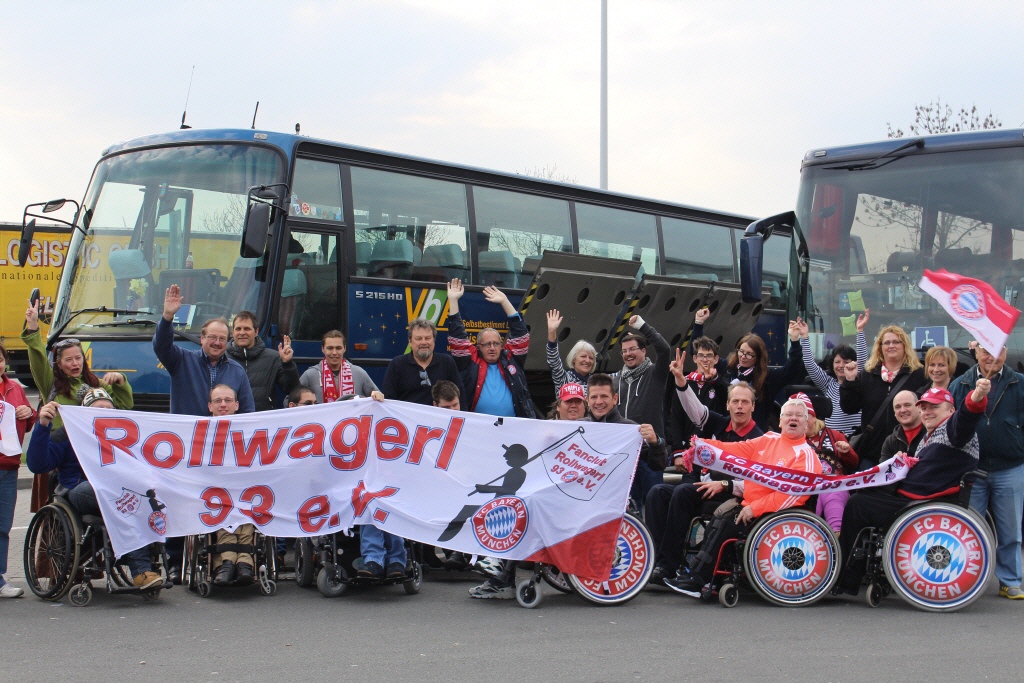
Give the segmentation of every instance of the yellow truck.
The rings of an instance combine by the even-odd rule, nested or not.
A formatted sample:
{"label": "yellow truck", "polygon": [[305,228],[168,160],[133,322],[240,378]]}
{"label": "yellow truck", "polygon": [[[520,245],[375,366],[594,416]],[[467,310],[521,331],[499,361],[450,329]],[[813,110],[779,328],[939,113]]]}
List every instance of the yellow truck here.
{"label": "yellow truck", "polygon": [[[48,225],[36,225],[33,241],[33,246],[28,263],[22,269],[18,264],[18,253],[22,227],[20,223],[0,223],[0,321],[0,339],[11,356],[10,370],[26,385],[32,385],[25,345],[20,338],[28,299],[33,289],[38,288],[45,310],[52,310],[73,229],[64,226]],[[41,324],[44,338],[48,331],[48,317],[44,315]]]}

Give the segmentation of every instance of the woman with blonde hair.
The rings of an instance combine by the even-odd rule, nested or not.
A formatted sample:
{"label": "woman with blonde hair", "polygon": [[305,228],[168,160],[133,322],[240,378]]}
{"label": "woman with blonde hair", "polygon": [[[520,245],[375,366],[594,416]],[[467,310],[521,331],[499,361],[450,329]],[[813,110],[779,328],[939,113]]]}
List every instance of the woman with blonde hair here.
{"label": "woman with blonde hair", "polygon": [[935,346],[928,349],[924,359],[924,372],[931,383],[928,388],[936,388],[948,389],[957,367],[957,354],[953,349],[943,346]]}
{"label": "woman with blonde hair", "polygon": [[847,414],[861,412],[861,430],[854,445],[860,457],[860,470],[878,464],[882,443],[898,424],[892,409],[892,398],[901,390],[916,391],[929,383],[906,332],[898,325],[889,325],[882,328],[874,341],[870,355],[864,366],[864,372],[859,372],[855,364],[846,368],[846,381],[840,387],[840,408]]}

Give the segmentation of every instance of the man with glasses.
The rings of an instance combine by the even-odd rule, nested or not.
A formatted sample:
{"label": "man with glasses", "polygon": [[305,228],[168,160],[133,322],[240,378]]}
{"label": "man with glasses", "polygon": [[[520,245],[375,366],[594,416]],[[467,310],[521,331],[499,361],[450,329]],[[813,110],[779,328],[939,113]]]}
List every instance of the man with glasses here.
{"label": "man with glasses", "polygon": [[209,391],[219,383],[229,386],[236,392],[239,404],[239,413],[255,412],[255,403],[248,377],[244,368],[226,355],[229,336],[229,329],[226,319],[216,318],[206,321],[201,330],[200,349],[184,349],[174,344],[173,318],[184,302],[179,286],[173,283],[166,291],[162,318],[158,322],[153,339],[153,346],[157,357],[171,376],[170,410],[171,414],[205,416],[209,415]]}
{"label": "man with glasses", "polygon": [[[716,368],[720,358],[718,344],[708,337],[700,336],[690,342],[690,348],[697,366],[696,370],[686,375],[686,385],[700,403],[714,414],[726,414],[729,382]],[[697,429],[693,422],[687,415],[676,392],[674,390],[669,398],[670,408],[665,428],[665,437],[672,453],[680,453],[689,447],[689,442]],[[701,313],[708,310],[705,308],[698,311],[697,321],[702,324]],[[687,475],[687,481],[696,479]]]}
{"label": "man with glasses", "polygon": [[[153,346],[157,358],[168,372],[171,380],[170,413],[203,417],[210,415],[210,392],[216,385],[225,385],[234,391],[238,402],[237,413],[255,413],[255,401],[246,370],[226,354],[229,337],[229,326],[224,318],[216,318],[206,321],[201,330],[200,349],[185,349],[174,344],[173,318],[183,305],[183,298],[178,284],[173,284],[166,289],[163,313],[154,331]],[[183,542],[180,538],[168,538],[166,545],[170,560],[168,575],[174,583],[180,583]]]}
{"label": "man with glasses", "polygon": [[289,395],[286,402],[286,407],[290,408],[315,405],[317,404],[317,398],[315,393],[311,389],[301,386],[293,390]]}
{"label": "man with glasses", "polygon": [[487,302],[500,305],[507,318],[509,334],[505,342],[494,328],[485,328],[478,333],[475,346],[470,340],[459,311],[459,301],[465,292],[462,282],[456,278],[448,284],[449,316],[449,349],[463,375],[463,385],[470,388],[464,406],[475,412],[504,417],[518,417],[535,418],[536,414],[523,370],[529,347],[530,334],[521,317],[503,292],[492,286],[484,287],[483,294]]}
{"label": "man with glasses", "polygon": [[409,323],[408,333],[410,352],[393,358],[387,367],[381,388],[382,393],[386,399],[404,401],[429,406],[433,404],[432,387],[437,382],[446,380],[454,383],[461,394],[464,390],[458,368],[452,356],[435,353],[436,329],[432,322],[424,318],[416,318]]}

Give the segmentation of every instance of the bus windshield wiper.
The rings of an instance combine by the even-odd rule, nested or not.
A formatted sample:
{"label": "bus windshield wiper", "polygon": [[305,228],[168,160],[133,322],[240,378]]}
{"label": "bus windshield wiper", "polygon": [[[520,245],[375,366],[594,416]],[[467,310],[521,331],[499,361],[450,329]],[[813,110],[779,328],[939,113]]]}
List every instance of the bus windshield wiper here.
{"label": "bus windshield wiper", "polygon": [[825,170],[848,170],[853,171],[877,169],[905,156],[896,156],[898,153],[911,148],[922,149],[925,145],[923,138],[916,138],[905,143],[890,151],[871,159],[838,164],[827,166],[821,166]]}
{"label": "bus windshield wiper", "polygon": [[[139,315],[138,311],[100,306],[102,307],[80,309],[71,313],[66,320],[55,332],[51,332],[50,336],[55,338],[60,336],[74,318],[84,313],[106,313],[114,315]],[[130,318],[126,320],[117,320],[96,325],[96,327],[112,327],[144,324],[156,326],[156,320],[144,318]],[[175,337],[182,340],[199,343],[199,335],[190,335],[176,328],[174,328]]]}
{"label": "bus windshield wiper", "polygon": [[51,330],[50,337],[59,337],[71,322],[79,315],[87,313],[108,313],[114,315],[128,315],[136,312],[125,309],[112,308],[104,306],[96,308],[86,308],[71,312],[66,319],[56,331]]}

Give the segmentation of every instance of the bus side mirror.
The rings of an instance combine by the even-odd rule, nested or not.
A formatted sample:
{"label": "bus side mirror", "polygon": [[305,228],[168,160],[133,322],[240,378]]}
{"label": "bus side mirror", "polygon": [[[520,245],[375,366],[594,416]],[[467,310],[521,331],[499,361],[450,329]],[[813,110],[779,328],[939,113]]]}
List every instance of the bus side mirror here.
{"label": "bus side mirror", "polygon": [[740,244],[740,260],[741,294],[744,303],[759,303],[761,299],[762,277],[763,243],[763,238],[761,234],[743,235]]}
{"label": "bus side mirror", "polygon": [[245,222],[243,230],[240,256],[247,258],[258,258],[264,254],[269,236],[270,229],[271,205],[258,201],[250,201],[247,209]]}
{"label": "bus side mirror", "polygon": [[795,224],[795,213],[791,211],[755,221],[748,226],[740,242],[740,264],[741,292],[742,300],[746,303],[756,303],[761,301],[763,255],[764,243],[771,235],[776,227],[785,227],[790,230]]}
{"label": "bus side mirror", "polygon": [[19,244],[18,261],[20,267],[24,267],[28,261],[33,241],[35,226],[35,219],[33,219],[23,225],[21,236]]}

